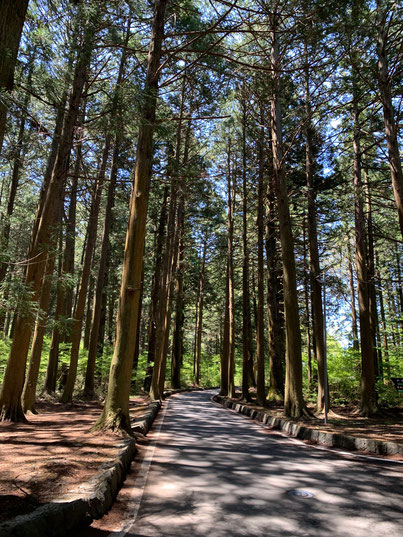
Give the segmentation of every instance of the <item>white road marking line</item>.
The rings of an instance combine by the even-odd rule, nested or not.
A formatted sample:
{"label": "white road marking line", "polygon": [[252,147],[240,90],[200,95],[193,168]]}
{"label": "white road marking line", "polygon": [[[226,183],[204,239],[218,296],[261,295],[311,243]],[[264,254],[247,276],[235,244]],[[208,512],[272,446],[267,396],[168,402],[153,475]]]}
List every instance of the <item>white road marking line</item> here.
{"label": "white road marking line", "polygon": [[143,495],[148,476],[149,471],[153,458],[156,446],[159,439],[160,433],[168,406],[169,398],[165,402],[161,418],[154,432],[155,438],[147,448],[140,467],[131,496],[126,509],[127,516],[125,521],[123,521],[122,528],[118,534],[114,531],[109,534],[108,537],[125,537],[130,529],[136,521]]}

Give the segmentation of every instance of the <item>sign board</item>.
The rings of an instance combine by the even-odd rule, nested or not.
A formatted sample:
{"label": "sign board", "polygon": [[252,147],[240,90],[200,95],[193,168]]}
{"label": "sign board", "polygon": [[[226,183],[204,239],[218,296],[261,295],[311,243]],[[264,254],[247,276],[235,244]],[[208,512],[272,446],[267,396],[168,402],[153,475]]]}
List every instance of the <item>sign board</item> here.
{"label": "sign board", "polygon": [[403,393],[403,378],[401,377],[400,377],[391,378],[391,379],[397,391],[401,393],[402,391]]}

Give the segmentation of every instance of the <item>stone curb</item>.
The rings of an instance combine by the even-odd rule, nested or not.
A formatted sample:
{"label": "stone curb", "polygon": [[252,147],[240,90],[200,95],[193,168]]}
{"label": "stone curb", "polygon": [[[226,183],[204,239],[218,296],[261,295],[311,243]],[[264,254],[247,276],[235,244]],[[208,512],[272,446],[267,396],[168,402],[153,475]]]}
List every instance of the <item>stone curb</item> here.
{"label": "stone curb", "polygon": [[[111,507],[115,499],[136,454],[135,439],[131,437],[120,444],[122,448],[117,458],[104,464],[101,468],[91,479],[52,502],[44,505],[32,512],[15,518],[0,524],[0,537],[61,537],[65,535],[74,535],[74,531],[77,527],[91,524],[92,520],[101,518]],[[161,401],[152,401],[142,417],[134,421],[133,432],[146,435],[150,428],[161,406]]]}
{"label": "stone curb", "polygon": [[[44,505],[32,512],[15,518],[0,524],[0,537],[59,537],[73,535],[75,529],[79,526],[89,525],[95,519],[101,518],[111,507],[119,491],[137,451],[135,446],[136,440],[132,438],[123,441],[121,445],[122,449],[117,458],[104,464],[101,468],[91,479],[52,502]],[[162,403],[158,400],[151,402],[143,416],[133,422],[132,430],[136,434],[146,435],[150,429]],[[174,394],[190,391],[196,391],[200,388],[191,388],[189,389],[169,390],[164,392],[163,397],[164,399]]]}
{"label": "stone curb", "polygon": [[330,447],[335,447],[350,450],[357,450],[364,451],[368,453],[384,455],[403,454],[403,444],[401,443],[376,440],[362,437],[348,436],[342,434],[322,431],[304,426],[290,420],[273,416],[263,411],[259,411],[247,405],[234,401],[232,401],[220,395],[216,395],[212,399],[226,408],[232,409],[239,413],[268,425],[273,429],[277,429],[285,431],[291,436],[304,440],[309,440]]}

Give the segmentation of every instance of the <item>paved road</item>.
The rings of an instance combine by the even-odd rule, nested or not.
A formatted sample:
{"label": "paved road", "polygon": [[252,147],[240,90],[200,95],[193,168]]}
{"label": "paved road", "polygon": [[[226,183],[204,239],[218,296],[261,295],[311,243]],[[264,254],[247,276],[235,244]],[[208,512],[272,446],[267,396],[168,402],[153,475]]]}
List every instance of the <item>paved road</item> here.
{"label": "paved road", "polygon": [[[249,419],[211,403],[212,392],[193,392],[174,397],[165,402],[165,415],[155,427],[161,427],[159,434],[154,434],[155,449],[148,474],[147,469],[154,446],[150,446],[141,472],[146,482],[142,499],[137,492],[131,509],[136,517],[134,523],[126,522],[125,532],[111,532],[110,536],[125,535],[129,537],[237,537],[306,536],[403,537],[402,465],[388,463],[362,462],[312,447],[271,432]],[[294,489],[307,491],[313,495],[310,499],[287,494]]]}

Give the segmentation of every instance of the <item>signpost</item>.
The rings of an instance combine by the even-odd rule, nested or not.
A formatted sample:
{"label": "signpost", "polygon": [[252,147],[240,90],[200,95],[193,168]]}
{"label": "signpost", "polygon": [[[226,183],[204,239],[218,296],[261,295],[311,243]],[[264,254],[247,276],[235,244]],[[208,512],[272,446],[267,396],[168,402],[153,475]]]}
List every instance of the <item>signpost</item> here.
{"label": "signpost", "polygon": [[403,391],[403,378],[401,377],[395,377],[391,379],[396,389],[399,393],[402,393]]}

